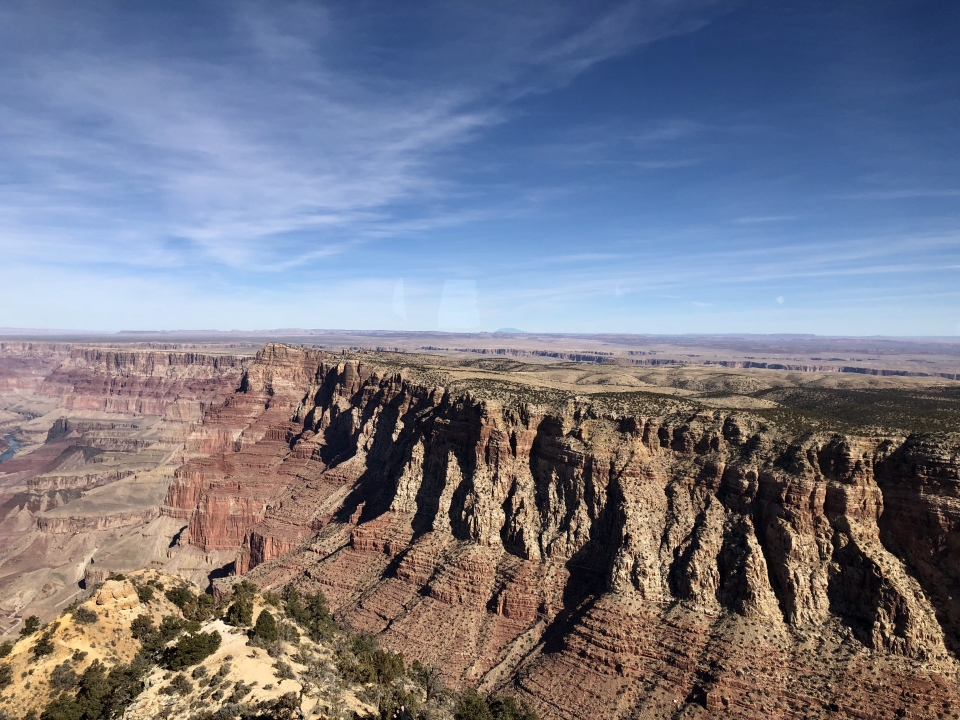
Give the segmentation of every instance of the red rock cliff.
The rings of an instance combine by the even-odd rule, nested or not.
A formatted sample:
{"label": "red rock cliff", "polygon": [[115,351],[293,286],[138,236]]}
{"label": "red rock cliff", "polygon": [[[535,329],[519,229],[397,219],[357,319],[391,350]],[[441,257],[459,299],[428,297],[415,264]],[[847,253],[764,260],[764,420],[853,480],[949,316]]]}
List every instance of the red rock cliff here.
{"label": "red rock cliff", "polygon": [[960,611],[955,600],[960,438],[870,438],[824,435],[796,439],[750,414],[700,410],[664,399],[631,409],[573,400],[553,409],[501,392],[480,396],[416,384],[391,371],[312,352],[270,345],[248,369],[239,391],[209,417],[218,456],[184,465],[168,495],[166,512],[190,519],[184,541],[209,549],[238,548],[238,568],[264,584],[298,583],[322,587],[343,619],[414,658],[441,666],[449,677],[495,688],[510,684],[548,717],[665,717],[688,707],[736,717],[906,717],[922,701],[932,714],[960,707],[955,654],[960,646]]}
{"label": "red rock cliff", "polygon": [[199,422],[205,408],[223,402],[225,396],[236,388],[248,358],[229,355],[212,355],[193,352],[73,347],[68,358],[46,377],[40,388],[44,394],[59,397],[64,409],[140,415],[161,415],[172,421]]}

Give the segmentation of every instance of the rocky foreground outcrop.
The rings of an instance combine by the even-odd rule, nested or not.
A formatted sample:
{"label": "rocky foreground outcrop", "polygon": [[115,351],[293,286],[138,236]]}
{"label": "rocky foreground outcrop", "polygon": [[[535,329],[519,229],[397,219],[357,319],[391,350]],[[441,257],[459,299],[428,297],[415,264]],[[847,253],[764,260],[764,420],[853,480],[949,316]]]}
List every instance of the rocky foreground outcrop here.
{"label": "rocky foreground outcrop", "polygon": [[556,398],[506,384],[476,383],[473,390],[441,388],[405,372],[305,350],[270,344],[248,368],[238,392],[208,413],[203,442],[210,455],[180,467],[162,512],[189,522],[179,541],[208,551],[237,549],[236,569],[266,586],[292,582],[322,588],[346,623],[379,634],[385,643],[408,657],[441,667],[449,679],[494,688],[511,685],[549,718],[664,717],[705,711],[737,717],[931,717],[960,710],[956,654],[960,646],[958,527],[960,516],[960,437],[794,436],[755,416],[639,394],[585,400]]}

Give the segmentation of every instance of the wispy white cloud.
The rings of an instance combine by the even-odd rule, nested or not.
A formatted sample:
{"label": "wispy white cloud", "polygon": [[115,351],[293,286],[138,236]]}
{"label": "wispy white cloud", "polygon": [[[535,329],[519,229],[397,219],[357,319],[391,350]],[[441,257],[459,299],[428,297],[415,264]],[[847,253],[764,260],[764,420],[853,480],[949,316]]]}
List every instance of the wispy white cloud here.
{"label": "wispy white cloud", "polygon": [[[465,81],[439,76],[416,84],[339,63],[328,47],[340,29],[324,6],[244,4],[226,5],[228,34],[215,39],[235,55],[235,63],[196,50],[166,51],[86,41],[67,47],[40,48],[9,61],[0,92],[11,101],[3,103],[0,159],[11,177],[0,200],[0,247],[37,259],[171,265],[201,257],[227,267],[256,271],[289,269],[335,255],[375,238],[403,236],[476,217],[478,212],[443,206],[455,192],[440,157],[504,120],[510,100],[565,84],[590,67],[645,42],[698,28],[716,13],[717,3],[690,0],[670,5],[628,2],[610,6],[583,23],[583,16],[556,6],[487,15],[479,8],[472,41],[497,39]],[[89,36],[103,32],[101,15],[74,9],[72,18]],[[24,5],[8,11],[8,32],[32,12],[45,12],[45,6]],[[188,243],[170,246],[171,237]]]}
{"label": "wispy white cloud", "polygon": [[791,221],[797,219],[797,216],[793,215],[771,215],[769,216],[744,216],[736,219],[735,223],[742,224],[754,224],[771,223]]}

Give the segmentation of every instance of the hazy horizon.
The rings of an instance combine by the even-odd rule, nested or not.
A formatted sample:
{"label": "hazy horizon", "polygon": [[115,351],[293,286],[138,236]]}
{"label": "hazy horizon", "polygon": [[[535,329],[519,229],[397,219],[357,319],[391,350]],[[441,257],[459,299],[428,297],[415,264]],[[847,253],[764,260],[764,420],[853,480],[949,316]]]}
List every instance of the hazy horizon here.
{"label": "hazy horizon", "polygon": [[67,337],[72,335],[102,338],[117,336],[181,335],[199,338],[223,335],[246,336],[258,340],[273,336],[290,339],[314,336],[376,335],[391,336],[415,336],[422,335],[462,337],[494,335],[541,336],[583,338],[643,338],[673,340],[688,338],[707,338],[728,339],[745,338],[772,339],[776,338],[830,340],[859,340],[912,341],[939,340],[960,344],[960,335],[833,335],[810,333],[771,332],[767,333],[733,332],[620,333],[616,332],[554,332],[507,328],[488,330],[391,329],[385,328],[259,328],[250,330],[206,328],[134,329],[107,330],[89,329],[0,327],[0,338],[35,337]]}
{"label": "hazy horizon", "polygon": [[759,2],[658,1],[568,5],[503,3],[398,5],[366,2],[158,4],[11,2],[0,8],[0,327],[105,332],[197,327],[238,329],[350,327],[360,331],[493,331],[507,327],[535,333],[714,334],[811,334],[834,337],[952,337],[960,335],[960,170],[956,147],[960,101],[960,5],[929,2],[800,2],[785,8]]}

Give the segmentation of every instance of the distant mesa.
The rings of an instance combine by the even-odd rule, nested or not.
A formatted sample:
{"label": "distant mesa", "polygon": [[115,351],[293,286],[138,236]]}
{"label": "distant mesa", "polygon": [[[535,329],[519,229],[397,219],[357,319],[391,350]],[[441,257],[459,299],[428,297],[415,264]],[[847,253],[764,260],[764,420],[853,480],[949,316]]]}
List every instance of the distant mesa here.
{"label": "distant mesa", "polygon": [[515,328],[507,327],[505,328],[501,328],[495,331],[495,333],[514,334],[530,334],[526,331]]}

